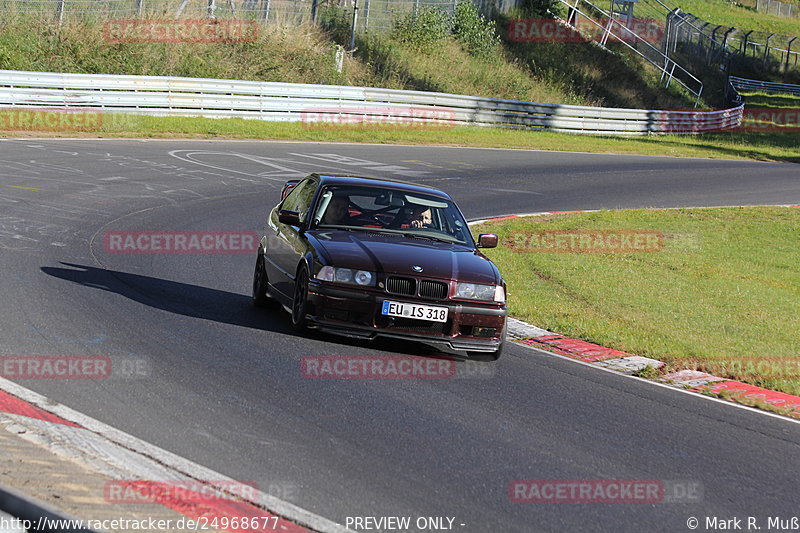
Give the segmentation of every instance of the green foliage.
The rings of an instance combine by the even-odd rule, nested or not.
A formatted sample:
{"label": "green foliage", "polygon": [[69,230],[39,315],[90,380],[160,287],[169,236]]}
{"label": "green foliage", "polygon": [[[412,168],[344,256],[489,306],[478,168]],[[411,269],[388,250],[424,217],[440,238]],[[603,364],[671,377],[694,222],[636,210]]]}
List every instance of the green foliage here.
{"label": "green foliage", "polygon": [[426,52],[431,52],[437,49],[450,34],[452,26],[451,19],[444,11],[429,7],[422,7],[417,13],[411,12],[396,21],[392,34],[393,38],[419,51]]}
{"label": "green foliage", "polygon": [[481,15],[471,0],[460,0],[456,6],[453,18],[453,34],[471,55],[483,58],[488,58],[497,51],[500,39],[495,30],[494,23]]}
{"label": "green foliage", "polygon": [[320,25],[330,36],[336,42],[345,46],[349,45],[352,23],[352,12],[335,7],[321,7],[318,13],[318,20]]}
{"label": "green foliage", "polygon": [[539,18],[548,18],[552,17],[552,13],[556,10],[556,0],[523,0],[520,5],[519,8],[524,17]]}
{"label": "green foliage", "polygon": [[484,18],[470,0],[459,0],[452,17],[442,10],[429,7],[422,8],[416,14],[412,12],[396,21],[392,38],[419,51],[428,52],[436,51],[447,38],[454,37],[470,55],[484,59],[488,59],[498,52],[500,41],[493,22]]}

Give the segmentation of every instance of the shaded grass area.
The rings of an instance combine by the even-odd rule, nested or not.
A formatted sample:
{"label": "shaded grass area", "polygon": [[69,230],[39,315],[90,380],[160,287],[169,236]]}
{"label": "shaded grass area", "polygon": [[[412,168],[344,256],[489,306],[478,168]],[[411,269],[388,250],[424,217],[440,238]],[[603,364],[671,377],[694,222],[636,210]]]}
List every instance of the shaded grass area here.
{"label": "shaded grass area", "polygon": [[8,111],[0,111],[0,131],[11,136],[59,136],[161,138],[214,138],[284,140],[327,142],[359,142],[420,145],[450,145],[455,146],[611,153],[717,158],[749,159],[800,163],[800,139],[796,132],[760,132],[720,133],[700,135],[676,135],[632,137],[605,137],[567,134],[554,132],[470,127],[379,125],[332,125],[272,122],[240,119],[213,119],[193,117],[158,117],[135,115],[105,114],[101,116],[100,126],[89,131],[71,130],[49,131],[45,128],[20,130],[9,127]]}
{"label": "shaded grass area", "polygon": [[[485,252],[499,267],[509,286],[509,306],[511,315],[559,333],[628,352],[667,361],[669,370],[697,369],[787,393],[800,394],[800,271],[796,266],[800,260],[800,208],[751,207],[731,208],[659,210],[627,210],[543,216],[489,223],[473,228],[475,233],[490,232],[500,235],[500,247]],[[512,245],[531,232],[561,230],[575,234],[587,230],[646,230],[663,236],[663,246],[657,251],[625,253],[580,253],[586,249],[573,248],[573,252],[529,251]]]}
{"label": "shaded grass area", "polygon": [[762,107],[800,109],[800,97],[787,94],[774,94],[759,92],[743,92],[741,93],[745,100],[746,107]]}
{"label": "shaded grass area", "polygon": [[510,39],[507,30],[511,17],[501,17],[499,24],[502,28],[503,44],[507,52],[541,78],[557,81],[569,92],[584,95],[601,106],[653,109],[693,108],[695,98],[676,84],[667,90],[659,80],[661,74],[645,61],[629,52],[623,45],[609,43],[608,48],[617,53],[610,53],[591,42],[519,42]]}

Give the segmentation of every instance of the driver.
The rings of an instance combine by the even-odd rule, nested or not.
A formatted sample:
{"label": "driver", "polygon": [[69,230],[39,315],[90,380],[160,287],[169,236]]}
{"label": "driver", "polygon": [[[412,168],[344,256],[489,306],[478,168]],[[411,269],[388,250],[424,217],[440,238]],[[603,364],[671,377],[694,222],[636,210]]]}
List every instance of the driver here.
{"label": "driver", "polygon": [[409,224],[411,228],[422,228],[431,227],[432,223],[432,213],[430,208],[425,206],[416,206],[413,210],[409,217]]}
{"label": "driver", "polygon": [[349,205],[349,197],[344,195],[341,195],[332,197],[326,209],[323,217],[321,221],[322,224],[339,225],[347,225],[351,219],[348,209]]}

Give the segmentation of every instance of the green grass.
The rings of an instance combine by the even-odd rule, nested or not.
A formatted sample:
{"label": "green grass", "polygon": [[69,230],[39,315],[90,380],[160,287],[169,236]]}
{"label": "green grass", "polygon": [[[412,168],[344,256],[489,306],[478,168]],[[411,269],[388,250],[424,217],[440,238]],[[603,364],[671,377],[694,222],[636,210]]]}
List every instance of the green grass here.
{"label": "green grass", "polygon": [[657,135],[637,137],[605,137],[567,134],[550,132],[471,127],[417,127],[382,125],[321,125],[268,122],[256,120],[177,117],[155,117],[135,115],[103,114],[101,127],[90,131],[48,131],[16,130],[7,128],[6,111],[0,111],[0,131],[13,136],[192,138],[295,140],[321,142],[363,142],[393,144],[439,145],[632,154],[796,162],[800,164],[800,142],[796,132],[764,132],[720,133],[700,135]]}
{"label": "green grass", "polygon": [[[544,216],[489,223],[473,228],[475,233],[498,233],[501,246],[485,252],[498,265],[508,284],[510,314],[549,330],[631,353],[667,361],[669,369],[692,368],[794,394],[800,394],[800,287],[800,209],[771,207],[663,210],[626,210]],[[625,229],[647,230],[664,234],[664,247],[659,251],[628,253],[529,252],[512,250],[509,245],[532,231],[567,230],[600,230],[617,231]]]}
{"label": "green grass", "polygon": [[776,33],[789,36],[795,36],[800,35],[800,18],[786,17],[780,17],[756,12],[754,2],[751,6],[734,1],[722,0],[674,0],[666,3],[672,8],[679,7],[682,11],[691,13],[700,18],[712,23],[735,27],[744,31],[753,30],[766,33]]}
{"label": "green grass", "polygon": [[787,94],[773,94],[758,92],[743,92],[741,93],[745,100],[746,107],[763,108],[779,108],[800,109],[800,97],[794,96]]}
{"label": "green grass", "polygon": [[327,30],[311,25],[287,26],[272,24],[262,29],[254,42],[166,43],[115,43],[107,40],[102,20],[69,22],[61,28],[24,19],[5,18],[0,24],[0,69],[60,72],[197,77],[360,86],[435,91],[540,102],[619,107],[672,108],[690,107],[689,100],[661,87],[656,79],[640,70],[635,61],[620,59],[588,43],[530,47],[520,56],[501,46],[495,46],[491,54],[483,57],[472,56],[454,36],[443,39],[440,47],[430,51],[420,51],[387,35],[359,35],[355,56],[346,58],[343,73],[335,72],[334,53],[336,41],[349,41],[349,33],[342,30],[341,24],[349,25],[349,19],[332,23]]}

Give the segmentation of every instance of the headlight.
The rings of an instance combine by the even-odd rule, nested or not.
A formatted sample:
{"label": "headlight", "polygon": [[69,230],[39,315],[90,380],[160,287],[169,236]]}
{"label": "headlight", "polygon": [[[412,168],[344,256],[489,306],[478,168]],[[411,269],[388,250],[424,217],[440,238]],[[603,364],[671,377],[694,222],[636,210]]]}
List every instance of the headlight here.
{"label": "headlight", "polygon": [[323,266],[314,278],[324,281],[333,281],[342,283],[355,284],[362,286],[375,286],[375,276],[372,272],[345,268],[341,268],[330,266]]}
{"label": "headlight", "polygon": [[360,270],[355,273],[353,279],[358,285],[369,286],[373,285],[373,281],[374,277],[371,272]]}
{"label": "headlight", "polygon": [[502,286],[467,283],[461,282],[457,284],[457,296],[462,298],[486,301],[495,301],[502,302],[506,300]]}

